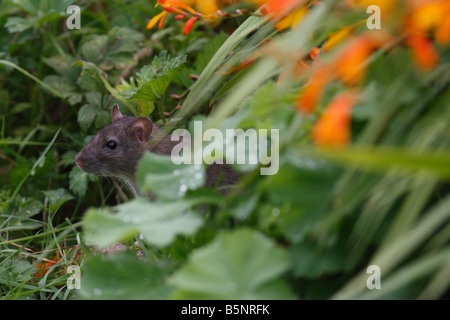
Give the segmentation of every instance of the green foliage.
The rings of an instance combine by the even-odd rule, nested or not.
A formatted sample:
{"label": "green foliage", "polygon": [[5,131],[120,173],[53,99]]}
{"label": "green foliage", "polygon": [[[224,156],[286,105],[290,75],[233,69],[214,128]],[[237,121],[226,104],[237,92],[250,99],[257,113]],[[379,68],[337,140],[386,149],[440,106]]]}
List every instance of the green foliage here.
{"label": "green foliage", "polygon": [[203,165],[191,165],[185,164],[177,165],[172,162],[170,158],[152,153],[148,153],[140,161],[137,171],[138,182],[141,190],[145,192],[153,191],[158,198],[167,199],[173,199],[182,198],[188,189],[195,189],[202,186],[205,181],[205,171]]}
{"label": "green foliage", "polygon": [[101,247],[105,247],[121,240],[127,240],[140,233],[147,242],[158,247],[163,247],[172,243],[176,235],[180,234],[185,235],[190,235],[196,232],[202,223],[202,219],[197,215],[187,210],[192,206],[192,201],[180,201],[172,203],[152,203],[142,199],[136,199],[116,207],[113,214],[105,209],[90,209],[84,217],[85,235],[88,241]]}
{"label": "green foliage", "polygon": [[158,56],[154,57],[151,64],[143,67],[140,71],[136,73],[137,85],[129,84],[122,80],[123,84],[117,87],[121,93],[122,97],[135,103],[140,107],[139,116],[148,116],[154,109],[153,103],[161,100],[175,74],[177,68],[185,62],[187,56],[179,56],[172,59],[165,50]]}
{"label": "green foliage", "polygon": [[174,298],[179,299],[236,299],[240,300],[275,299],[292,299],[296,296],[290,291],[289,287],[279,276],[288,270],[290,262],[285,250],[276,246],[271,240],[254,230],[240,229],[235,231],[218,234],[214,241],[192,254],[188,262],[168,280],[175,287]]}
{"label": "green foliage", "polygon": [[[322,43],[342,22],[357,22],[360,16],[336,16],[333,0],[313,7],[299,28],[279,33],[258,14],[210,25],[197,20],[195,32],[182,36],[183,21],[168,18],[163,29],[145,30],[148,20],[160,11],[152,1],[93,1],[82,4],[82,30],[66,30],[67,7],[75,1],[39,1],[17,0],[0,2],[0,120],[0,297],[6,299],[448,299],[449,282],[450,206],[448,192],[449,177],[450,72],[448,48],[440,48],[441,62],[434,71],[425,74],[415,66],[409,50],[400,46],[371,55],[358,103],[352,108],[350,147],[342,149],[324,149],[313,146],[310,132],[331,98],[344,87],[337,82],[328,86],[316,111],[308,115],[296,112],[296,99],[309,71],[292,81],[279,81],[280,72],[286,77],[294,62],[288,60]],[[141,158],[137,171],[137,183],[145,196],[135,199],[116,178],[104,179],[85,173],[73,164],[75,155],[101,127],[111,123],[110,109],[117,102],[126,115],[147,116],[166,131],[184,127],[193,133],[193,121],[201,121],[204,129],[278,129],[280,137],[279,171],[273,176],[260,176],[261,165],[233,165],[242,178],[227,194],[203,187],[206,171],[203,165],[175,165],[170,158],[150,153]],[[382,269],[382,290],[371,290],[366,288],[367,266],[374,264]],[[81,291],[67,288],[67,266],[81,266]],[[105,257],[101,250],[122,242],[127,249]],[[42,275],[36,275],[37,267],[50,262]],[[249,67],[237,68],[250,57],[255,60]],[[250,150],[238,150],[249,156]]]}

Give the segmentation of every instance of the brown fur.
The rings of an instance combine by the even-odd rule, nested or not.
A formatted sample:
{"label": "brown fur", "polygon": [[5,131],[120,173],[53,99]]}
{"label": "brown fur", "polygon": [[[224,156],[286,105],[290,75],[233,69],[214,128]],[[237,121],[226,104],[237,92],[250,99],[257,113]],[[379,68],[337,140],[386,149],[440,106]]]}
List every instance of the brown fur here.
{"label": "brown fur", "polygon": [[[131,117],[121,114],[117,105],[112,108],[112,119],[113,123],[98,131],[87,145],[76,155],[75,160],[76,164],[84,171],[93,174],[106,177],[110,176],[119,178],[127,184],[135,195],[139,195],[135,174],[139,161],[146,152],[149,151],[162,155],[170,155],[174,146],[178,144],[178,141],[171,141],[171,134],[165,134],[147,118],[141,117]],[[236,183],[239,178],[235,171],[231,167],[226,164],[210,164],[206,170],[206,180],[205,185],[210,187],[230,185]],[[107,145],[111,140],[118,144],[115,149],[111,150]]]}

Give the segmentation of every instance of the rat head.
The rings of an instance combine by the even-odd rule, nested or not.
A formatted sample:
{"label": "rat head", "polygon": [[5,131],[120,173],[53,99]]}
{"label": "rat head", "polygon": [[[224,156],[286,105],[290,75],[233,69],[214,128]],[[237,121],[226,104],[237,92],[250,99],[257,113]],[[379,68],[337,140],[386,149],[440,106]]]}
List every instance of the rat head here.
{"label": "rat head", "polygon": [[146,151],[146,144],[152,134],[153,128],[153,124],[148,118],[142,117],[131,117],[125,116],[120,112],[117,104],[112,107],[112,124],[105,127],[95,134],[88,144],[76,155],[75,160],[76,165],[84,171],[93,174],[101,176],[114,176],[124,178],[133,179],[139,161]]}

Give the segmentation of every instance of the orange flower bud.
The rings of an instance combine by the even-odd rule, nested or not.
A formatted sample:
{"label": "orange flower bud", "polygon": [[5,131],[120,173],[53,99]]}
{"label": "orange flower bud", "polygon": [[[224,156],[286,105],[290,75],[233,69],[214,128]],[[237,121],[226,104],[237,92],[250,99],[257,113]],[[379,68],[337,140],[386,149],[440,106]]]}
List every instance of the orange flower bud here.
{"label": "orange flower bud", "polygon": [[265,5],[264,8],[263,14],[267,14],[271,19],[274,19],[282,17],[288,14],[294,9],[304,2],[306,1],[304,0],[268,0]]}
{"label": "orange flower bud", "polygon": [[190,32],[194,24],[199,18],[197,17],[190,17],[192,18],[188,19],[185,25],[183,30],[183,34],[186,35]]}
{"label": "orange flower bud", "polygon": [[309,53],[310,56],[312,60],[315,60],[318,56],[320,52],[320,48],[316,47],[314,47]]}

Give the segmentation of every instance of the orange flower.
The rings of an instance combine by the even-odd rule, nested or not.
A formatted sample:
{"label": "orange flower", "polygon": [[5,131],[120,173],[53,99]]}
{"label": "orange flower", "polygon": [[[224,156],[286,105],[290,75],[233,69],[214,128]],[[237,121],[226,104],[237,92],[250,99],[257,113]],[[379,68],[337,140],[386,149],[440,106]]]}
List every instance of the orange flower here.
{"label": "orange flower", "polygon": [[323,46],[323,51],[326,52],[337,45],[350,36],[353,29],[354,28],[348,27],[342,27],[340,29],[329,34],[327,40]]}
{"label": "orange flower", "polygon": [[360,36],[352,40],[351,39],[336,60],[336,74],[343,82],[348,84],[353,85],[361,81],[365,75],[366,67],[366,60],[374,49],[375,47],[370,38],[364,36]]}
{"label": "orange flower", "polygon": [[315,60],[318,56],[320,52],[320,48],[316,47],[314,47],[309,53],[310,56],[312,60]]}
{"label": "orange flower", "polygon": [[436,27],[434,36],[437,43],[442,46],[445,46],[450,44],[450,12],[446,13],[447,19],[444,19],[444,21]]}
{"label": "orange flower", "polygon": [[216,13],[219,9],[218,1],[214,0],[187,0],[185,1],[188,5],[193,6],[195,5],[196,9],[203,14],[207,15],[211,15]]}
{"label": "orange flower", "polygon": [[426,36],[419,35],[415,34],[417,35],[412,35],[408,37],[407,42],[412,51],[413,57],[418,66],[424,70],[424,71],[428,71],[434,68],[438,64],[439,60],[439,56],[431,42]]}
{"label": "orange flower", "polygon": [[276,25],[276,29],[280,31],[281,31],[290,27],[295,28],[301,21],[305,15],[308,11],[308,9],[306,6],[295,10],[288,15],[284,18],[279,21]]}
{"label": "orange flower", "polygon": [[442,46],[450,44],[450,2],[447,0],[440,0],[418,1],[416,0],[411,2],[412,11],[409,19],[406,25],[406,31],[410,34],[416,34],[418,33],[424,35],[433,32],[436,42]]}
{"label": "orange flower", "polygon": [[330,79],[330,69],[326,66],[321,66],[314,70],[308,83],[304,86],[299,95],[296,102],[297,111],[298,110],[305,113],[309,113],[313,111],[320,100],[321,97],[326,85]]}
{"label": "orange flower", "polygon": [[195,15],[197,12],[184,2],[180,0],[158,0],[158,4],[162,6],[164,9],[172,7],[173,8],[183,9]]}
{"label": "orange flower", "polygon": [[49,271],[49,267],[58,263],[59,255],[59,251],[54,259],[47,261],[45,261],[37,265],[36,264],[37,271],[35,274],[35,278],[39,278],[43,276]]}
{"label": "orange flower", "polygon": [[149,22],[146,27],[146,29],[150,29],[154,27],[159,20],[159,29],[161,29],[168,14],[168,12],[166,11],[162,11],[161,13],[153,17]]}
{"label": "orange flower", "polygon": [[147,24],[146,29],[152,29],[159,21],[158,29],[162,29],[165,20],[169,12],[172,13],[183,13],[183,9],[191,13],[195,15],[199,14],[188,5],[182,1],[178,0],[158,0],[158,5],[162,6],[164,10],[159,14],[153,17]]}
{"label": "orange flower", "polygon": [[356,100],[355,95],[348,92],[342,92],[333,98],[315,125],[311,133],[312,134],[312,138],[316,145],[330,147],[344,147],[349,143],[350,137],[350,123],[351,107],[355,104]]}
{"label": "orange flower", "polygon": [[267,15],[272,19],[276,19],[281,18],[287,15],[301,4],[302,4],[306,1],[304,0],[267,0],[263,8],[263,13]]}

